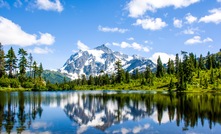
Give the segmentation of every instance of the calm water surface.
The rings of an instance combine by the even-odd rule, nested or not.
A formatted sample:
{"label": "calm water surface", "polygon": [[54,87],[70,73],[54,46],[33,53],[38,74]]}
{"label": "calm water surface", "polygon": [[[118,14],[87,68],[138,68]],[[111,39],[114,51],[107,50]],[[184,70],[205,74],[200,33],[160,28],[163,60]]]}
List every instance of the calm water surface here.
{"label": "calm water surface", "polygon": [[100,133],[152,133],[180,133],[191,134],[206,133],[221,134],[221,94],[210,94],[190,93],[174,94],[138,91],[124,91],[120,92],[116,91],[70,91],[68,92],[0,92],[0,133],[42,133],[46,134],[67,133],[91,133],[95,134]]}

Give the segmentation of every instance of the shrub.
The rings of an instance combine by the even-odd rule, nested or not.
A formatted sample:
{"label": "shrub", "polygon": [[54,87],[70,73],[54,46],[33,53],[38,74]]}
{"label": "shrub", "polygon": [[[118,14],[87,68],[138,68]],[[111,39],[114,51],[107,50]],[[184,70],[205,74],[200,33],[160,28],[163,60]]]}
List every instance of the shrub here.
{"label": "shrub", "polygon": [[31,82],[24,82],[22,85],[23,88],[33,88],[34,86],[35,85]]}
{"label": "shrub", "polygon": [[11,88],[19,88],[20,84],[20,82],[16,79],[10,79],[10,84]]}
{"label": "shrub", "polygon": [[48,90],[58,90],[59,89],[57,85],[55,84],[54,84],[48,83],[50,84],[46,84],[48,85],[46,86]]}
{"label": "shrub", "polygon": [[7,78],[0,78],[0,86],[3,87],[9,87],[10,85],[10,80]]}

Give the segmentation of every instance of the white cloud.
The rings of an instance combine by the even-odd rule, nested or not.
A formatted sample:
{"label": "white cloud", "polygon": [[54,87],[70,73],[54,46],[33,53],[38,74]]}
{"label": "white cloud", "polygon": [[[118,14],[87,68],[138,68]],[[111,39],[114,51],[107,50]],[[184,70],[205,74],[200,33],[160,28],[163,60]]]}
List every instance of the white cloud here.
{"label": "white cloud", "polygon": [[0,8],[7,7],[5,8],[10,8],[9,4],[5,1],[4,0],[0,0]]}
{"label": "white cloud", "polygon": [[28,51],[29,53],[40,54],[44,54],[53,53],[54,51],[53,50],[48,48],[48,47],[43,48],[37,47],[36,46],[33,50],[29,49]]}
{"label": "white cloud", "polygon": [[145,40],[144,43],[147,44],[153,44],[153,42],[149,40]]}
{"label": "white cloud", "polygon": [[182,31],[183,34],[187,34],[191,35],[197,33],[195,32],[200,30],[197,28],[187,28],[186,30]]}
{"label": "white cloud", "polygon": [[54,2],[50,0],[36,0],[36,4],[37,8],[41,10],[45,10],[49,11],[49,10],[61,12],[63,11],[63,7],[61,3],[60,4],[60,0],[55,0]]}
{"label": "white cloud", "polygon": [[187,22],[187,23],[191,24],[197,21],[197,17],[192,16],[190,13],[188,13],[185,18]]}
{"label": "white cloud", "polygon": [[14,2],[14,6],[17,7],[21,7],[22,5],[22,4],[21,0],[17,0]]}
{"label": "white cloud", "polygon": [[132,25],[138,26],[141,25],[143,29],[155,31],[155,30],[159,30],[167,26],[168,25],[164,22],[163,22],[161,18],[157,18],[153,19],[155,18],[149,18],[149,17],[145,19],[138,19],[135,21],[137,22]]}
{"label": "white cloud", "polygon": [[173,22],[174,27],[178,28],[182,28],[182,20],[180,20],[175,18],[174,17]]}
{"label": "white cloud", "polygon": [[217,24],[221,23],[221,8],[217,9],[215,9],[209,10],[210,15],[205,16],[201,18],[200,18],[199,22],[210,23],[210,22],[213,23]]}
{"label": "white cloud", "polygon": [[131,37],[126,40],[132,41],[135,39],[132,37]]}
{"label": "white cloud", "polygon": [[193,38],[187,40],[187,42],[186,40],[184,44],[190,45],[204,43],[209,42],[213,42],[213,40],[211,38],[207,37],[207,38],[202,40],[200,36],[194,36]]}
{"label": "white cloud", "polygon": [[140,16],[142,16],[148,11],[152,11],[152,12],[158,9],[167,7],[172,6],[176,8],[181,8],[186,7],[190,5],[200,1],[201,0],[132,0],[127,4],[126,8],[129,12],[129,16],[132,17],[136,18]]}
{"label": "white cloud", "polygon": [[206,42],[212,42],[214,41],[210,38],[208,37],[202,41],[205,43]]}
{"label": "white cloud", "polygon": [[83,43],[79,40],[78,39],[77,45],[78,49],[84,51],[89,49],[89,47]]}
{"label": "white cloud", "polygon": [[169,59],[169,58],[173,60],[175,59],[175,55],[171,54],[169,54],[161,52],[157,52],[153,54],[149,59],[152,60],[156,65],[158,57],[160,56],[162,63],[167,63]]}
{"label": "white cloud", "polygon": [[217,2],[221,2],[221,0],[217,0]]}
{"label": "white cloud", "polygon": [[127,29],[121,29],[116,27],[114,28],[107,27],[103,27],[99,25],[98,28],[99,31],[106,32],[115,32],[124,33],[130,31]]}
{"label": "white cloud", "polygon": [[115,43],[111,43],[115,46],[118,46],[122,48],[132,48],[139,51],[149,52],[150,51],[149,48],[135,42],[134,42],[131,44],[130,44],[126,42],[117,43],[113,42]]}
{"label": "white cloud", "polygon": [[0,16],[0,39],[2,44],[5,45],[16,45],[24,47],[34,45],[42,45],[42,44],[46,45],[50,45],[54,43],[55,41],[55,37],[48,33],[40,33],[40,37],[38,39],[37,35],[33,34],[29,34],[22,30],[20,26],[12,22],[12,21]]}

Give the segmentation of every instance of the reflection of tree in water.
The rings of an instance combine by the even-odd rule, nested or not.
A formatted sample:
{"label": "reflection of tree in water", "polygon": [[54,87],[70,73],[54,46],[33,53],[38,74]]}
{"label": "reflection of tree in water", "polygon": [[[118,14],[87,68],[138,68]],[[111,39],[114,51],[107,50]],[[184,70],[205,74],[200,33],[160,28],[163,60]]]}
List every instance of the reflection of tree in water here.
{"label": "reflection of tree in water", "polygon": [[[169,121],[177,120],[176,121],[177,126],[180,126],[181,122],[184,122],[183,131],[188,130],[190,127],[195,128],[200,122],[203,127],[206,119],[208,120],[210,130],[217,123],[221,124],[221,95],[217,94],[196,94],[185,93],[163,94],[141,94],[133,93],[129,94],[125,93],[109,94],[104,93],[98,94],[86,94],[84,95],[77,92],[65,92],[61,94],[57,93],[28,92],[14,92],[9,93],[0,93],[0,130],[6,129],[4,130],[9,133],[16,129],[18,134],[29,128],[34,120],[41,117],[43,110],[41,106],[42,104],[47,106],[53,104],[59,106],[64,104],[64,110],[68,117],[80,125],[90,125],[104,131],[113,124],[114,124],[129,120],[139,120],[145,117],[152,117],[157,112],[156,122],[160,124],[165,123],[163,116],[168,112]],[[104,124],[92,124],[96,122],[92,122],[97,116]],[[74,99],[75,103],[68,102]]]}
{"label": "reflection of tree in water", "polygon": [[[0,96],[0,130],[4,129],[2,127],[3,125],[7,133],[11,133],[14,127],[15,129],[16,127],[17,133],[22,133],[27,127],[30,128],[31,123],[34,118],[30,118],[31,116],[34,117],[38,114],[41,115],[42,111],[41,104],[41,96],[39,92],[37,98],[36,95],[28,94],[24,95],[25,92],[19,92],[16,94],[12,92],[7,92],[9,93],[1,93]],[[25,110],[25,106],[29,106],[29,110],[26,114]],[[32,105],[31,101],[32,102],[35,104],[38,103],[38,105]],[[24,101],[27,100],[27,102]]]}
{"label": "reflection of tree in water", "polygon": [[[178,126],[180,126],[180,122],[184,122],[183,130],[188,130],[188,126],[194,128],[200,121],[203,127],[205,119],[209,120],[209,128],[211,129],[213,124],[217,123],[221,124],[221,95],[205,94],[194,94],[178,93],[176,94],[99,94],[78,96],[78,103],[74,104],[67,104],[64,111],[70,118],[80,125],[85,125],[90,124],[91,121],[96,118],[96,113],[100,113],[103,111],[105,112],[105,116],[100,119],[104,122],[103,125],[98,124],[93,126],[103,130],[104,130],[113,124],[120,123],[118,122],[129,120],[126,116],[122,114],[125,110],[125,106],[129,110],[127,114],[130,114],[131,120],[137,120],[153,115],[154,111],[157,111],[157,115],[158,123],[161,124],[165,112],[168,112],[169,121],[176,120]],[[108,108],[107,104],[109,101],[116,102],[117,109],[115,112],[115,114],[107,111],[112,108]],[[90,116],[85,113],[85,109],[92,112]],[[140,104],[144,104],[145,109],[140,109],[139,106]],[[83,107],[80,107],[80,102],[82,99]],[[78,121],[81,120],[81,122]]]}

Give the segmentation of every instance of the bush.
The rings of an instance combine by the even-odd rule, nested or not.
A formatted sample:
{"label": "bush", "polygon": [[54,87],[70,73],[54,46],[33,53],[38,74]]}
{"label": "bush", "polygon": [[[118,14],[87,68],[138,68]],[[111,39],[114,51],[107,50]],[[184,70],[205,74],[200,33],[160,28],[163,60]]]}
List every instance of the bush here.
{"label": "bush", "polygon": [[33,87],[33,90],[36,91],[42,90],[46,90],[46,85],[45,81],[39,80],[41,79],[36,79],[35,83]]}
{"label": "bush", "polygon": [[47,84],[47,86],[46,86],[48,90],[58,90],[59,89],[57,85],[55,84],[49,84],[51,83]]}
{"label": "bush", "polygon": [[10,80],[7,78],[0,78],[0,86],[3,87],[9,87],[10,85]]}
{"label": "bush", "polygon": [[34,86],[35,85],[31,82],[24,82],[22,85],[23,88],[33,88]]}
{"label": "bush", "polygon": [[20,82],[16,79],[10,79],[10,84],[11,88],[19,88],[20,84]]}

